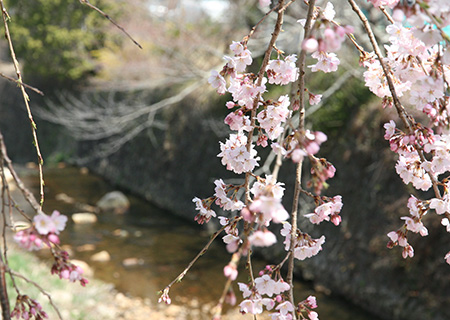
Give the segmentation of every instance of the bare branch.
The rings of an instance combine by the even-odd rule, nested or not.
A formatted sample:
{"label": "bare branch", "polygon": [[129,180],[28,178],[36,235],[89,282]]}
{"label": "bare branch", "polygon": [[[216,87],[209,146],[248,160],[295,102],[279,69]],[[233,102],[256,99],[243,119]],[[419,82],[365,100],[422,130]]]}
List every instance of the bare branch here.
{"label": "bare branch", "polygon": [[0,76],[9,80],[10,81],[15,82],[16,84],[25,86],[25,87],[30,89],[34,91],[42,96],[44,96],[44,93],[38,89],[32,86],[28,85],[24,83],[20,83],[19,80],[14,79],[0,72]]}
{"label": "bare branch", "polygon": [[141,49],[143,49],[141,45],[135,40],[132,37],[126,30],[117,23],[107,14],[95,6],[91,4],[88,0],[79,0],[81,4],[85,5],[101,14],[119,29],[136,45]]}

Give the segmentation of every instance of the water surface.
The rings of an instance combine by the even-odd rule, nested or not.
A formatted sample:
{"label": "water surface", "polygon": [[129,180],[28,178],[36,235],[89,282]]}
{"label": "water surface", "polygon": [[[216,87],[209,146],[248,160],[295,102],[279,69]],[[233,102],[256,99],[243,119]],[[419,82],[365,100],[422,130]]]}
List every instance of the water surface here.
{"label": "water surface", "polygon": [[[75,225],[70,219],[67,227],[61,236],[62,243],[68,245],[74,258],[86,261],[92,266],[96,278],[115,284],[117,290],[130,295],[149,299],[156,304],[158,297],[155,293],[162,289],[177,276],[203,247],[209,239],[209,235],[197,224],[187,222],[138,198],[128,194],[131,204],[129,211],[123,215],[108,213],[98,214],[98,222],[94,224]],[[106,193],[115,189],[102,179],[92,174],[82,174],[77,167],[45,169],[45,211],[49,213],[56,209],[70,217],[72,213],[82,212],[80,204],[93,205]],[[200,258],[182,282],[173,286],[170,295],[175,304],[181,304],[187,301],[195,301],[194,306],[215,305],[222,292],[225,281],[222,268],[229,262],[230,256],[219,240],[212,244],[207,253]],[[350,304],[337,297],[314,292],[310,283],[295,282],[297,300],[303,299],[312,294],[317,296],[319,306],[318,310],[321,320],[377,320],[355,306]],[[37,172],[26,170],[21,172],[24,181],[34,193],[38,194]],[[111,258],[109,262],[91,262],[91,255],[106,250]],[[77,202],[71,204],[56,200],[57,194],[65,193]],[[256,272],[264,267],[264,261],[256,260],[253,267]],[[242,283],[247,281],[246,271],[241,267],[239,279]],[[194,206],[187,209],[195,216]],[[235,288],[239,302],[240,292]]]}

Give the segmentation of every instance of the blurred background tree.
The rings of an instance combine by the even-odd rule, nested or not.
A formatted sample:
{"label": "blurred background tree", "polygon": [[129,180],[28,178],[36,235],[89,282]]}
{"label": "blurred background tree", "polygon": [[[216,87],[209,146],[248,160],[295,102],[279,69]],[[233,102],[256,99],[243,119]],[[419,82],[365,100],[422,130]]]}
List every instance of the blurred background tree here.
{"label": "blurred background tree", "polygon": [[[31,1],[6,1],[12,18],[11,25],[11,32],[18,60],[22,63],[27,82],[38,83],[41,88],[48,85],[60,87],[68,87],[79,83],[97,72],[98,68],[92,52],[97,49],[103,47],[107,37],[106,27],[110,26],[109,22],[94,11],[81,5],[78,1],[66,0],[35,0]],[[105,11],[117,16],[119,12],[117,1],[96,1],[96,5],[101,6]]]}

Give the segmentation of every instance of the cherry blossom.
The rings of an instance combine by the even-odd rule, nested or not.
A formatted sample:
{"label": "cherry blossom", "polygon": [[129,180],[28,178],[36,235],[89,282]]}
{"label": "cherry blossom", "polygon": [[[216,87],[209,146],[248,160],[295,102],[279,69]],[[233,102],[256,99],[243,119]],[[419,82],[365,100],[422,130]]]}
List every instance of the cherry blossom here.
{"label": "cherry blossom", "polygon": [[261,277],[259,277],[255,279],[255,286],[258,292],[262,295],[266,295],[270,297],[272,297],[275,292],[275,290],[276,282],[268,275],[264,275]]}
{"label": "cherry blossom", "polygon": [[195,222],[196,221],[200,224],[202,224],[209,221],[212,217],[216,217],[216,213],[205,205],[205,201],[200,199],[196,196],[192,201],[196,204],[196,208],[199,212],[195,218]]}
{"label": "cherry blossom", "polygon": [[243,114],[242,110],[237,110],[239,111],[229,113],[224,120],[225,123],[229,126],[231,130],[239,131],[241,130],[250,131],[252,127],[251,126],[251,122],[249,117]]}
{"label": "cherry blossom", "polygon": [[279,304],[276,308],[280,313],[281,314],[285,316],[289,313],[293,312],[294,311],[294,307],[293,306],[289,301],[285,301],[285,302]]}
{"label": "cherry blossom", "polygon": [[272,220],[276,223],[280,223],[288,219],[289,215],[282,204],[280,198],[276,198],[271,196],[260,196],[250,205],[249,209],[253,212],[263,214],[259,216],[259,220],[261,224],[268,225]]}
{"label": "cherry blossom", "polygon": [[337,71],[340,60],[338,59],[336,54],[332,52],[328,53],[324,51],[317,51],[312,54],[312,57],[318,60],[319,61],[315,64],[307,67],[311,68],[312,73],[313,72],[322,71],[326,73],[333,72]]}
{"label": "cherry blossom", "polygon": [[267,247],[272,245],[276,243],[277,241],[276,236],[271,232],[267,230],[261,231],[262,230],[257,230],[249,236],[248,240],[253,246],[262,247]]}
{"label": "cherry blossom", "polygon": [[227,191],[227,186],[223,181],[222,179],[219,179],[214,182],[216,186],[215,191],[215,196],[217,197],[216,201],[216,205],[217,204],[225,210],[232,210],[230,211],[240,210],[245,206],[243,202],[239,200],[235,199],[237,198],[232,199],[227,196],[228,190]]}
{"label": "cherry blossom", "polygon": [[228,170],[233,171],[238,174],[251,171],[257,166],[260,159],[257,155],[257,153],[252,144],[249,152],[247,149],[247,137],[243,133],[239,132],[238,134],[230,134],[229,140],[228,138],[225,143],[220,142],[221,153],[217,156],[222,158],[222,164],[226,166]]}
{"label": "cherry blossom", "polygon": [[208,82],[210,83],[212,87],[216,89],[219,94],[225,94],[226,90],[226,82],[223,76],[219,74],[216,70],[212,70],[211,72],[211,76],[208,78]]}
{"label": "cherry blossom", "polygon": [[270,84],[285,85],[298,79],[298,69],[295,63],[297,59],[296,55],[290,55],[285,57],[284,61],[279,59],[277,60],[270,60],[266,70],[268,78],[268,81]]}
{"label": "cherry blossom", "polygon": [[237,278],[238,272],[236,265],[237,264],[231,263],[230,263],[224,267],[224,273],[225,277],[226,277],[233,281]]}
{"label": "cherry blossom", "polygon": [[270,5],[271,4],[271,0],[259,0],[259,5],[262,7],[266,7]]}
{"label": "cherry blossom", "polygon": [[323,221],[332,221],[335,225],[339,225],[341,220],[339,214],[341,210],[343,205],[341,196],[335,196],[330,202],[326,202],[315,208],[314,213],[306,214],[304,216],[309,219],[312,224],[318,224]]}
{"label": "cherry blossom", "polygon": [[[325,237],[323,235],[318,239],[313,239],[312,237],[305,233],[298,232],[295,242],[294,247],[294,257],[299,260],[303,260],[309,258],[318,254],[322,249],[322,245],[325,241]],[[280,233],[285,237],[285,241],[283,242],[285,245],[285,250],[288,251],[290,247],[290,241],[291,243],[290,235],[291,225],[287,222],[283,224],[283,228]]]}
{"label": "cherry blossom", "polygon": [[172,304],[171,303],[171,298],[169,296],[169,289],[170,288],[166,287],[161,294],[160,298],[158,300],[159,303],[163,302],[168,305]]}
{"label": "cherry blossom", "polygon": [[286,95],[280,97],[278,101],[268,106],[256,116],[260,125],[265,131],[269,139],[273,140],[279,137],[279,135],[283,133],[284,129],[280,125],[285,122],[290,113],[288,108],[290,104],[289,97]]}
{"label": "cherry blossom", "polygon": [[51,274],[57,274],[61,279],[65,279],[74,282],[79,281],[82,286],[86,286],[89,281],[82,276],[84,272],[82,268],[74,264],[69,261],[69,256],[67,252],[62,250],[58,250],[53,253],[55,261],[51,269]]}
{"label": "cherry blossom", "polygon": [[272,175],[266,175],[266,179],[259,179],[255,182],[250,190],[255,197],[256,198],[262,195],[268,195],[273,197],[277,199],[282,199],[284,192],[285,188],[283,187],[284,183],[278,182],[274,179]]}
{"label": "cherry blossom", "polygon": [[19,246],[25,249],[30,251],[39,250],[44,247],[44,242],[42,241],[41,236],[35,229],[31,228],[27,228],[27,229],[16,232],[14,236],[14,240],[19,244]]}
{"label": "cherry blossom", "polygon": [[395,7],[400,0],[367,0],[370,1],[375,7],[386,6],[392,9],[393,8]]}

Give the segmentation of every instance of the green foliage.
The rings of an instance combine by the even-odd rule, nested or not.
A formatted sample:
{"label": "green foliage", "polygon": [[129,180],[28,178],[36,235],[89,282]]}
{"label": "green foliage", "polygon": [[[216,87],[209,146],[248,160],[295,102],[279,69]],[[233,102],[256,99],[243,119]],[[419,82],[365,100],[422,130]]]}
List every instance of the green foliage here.
{"label": "green foliage", "polygon": [[[23,65],[26,81],[32,80],[41,82],[50,83],[54,85],[69,85],[84,80],[89,75],[95,72],[96,64],[90,52],[101,47],[105,41],[104,28],[109,22],[98,13],[76,1],[70,0],[42,0],[24,1],[10,0],[7,7],[12,19],[10,26],[11,35],[18,59]],[[98,1],[94,4],[107,12],[111,10],[111,6],[105,6],[104,1]]]}
{"label": "green foliage", "polygon": [[[335,92],[331,98],[326,101],[324,105],[313,114],[310,118],[311,123],[314,130],[320,130],[327,133],[328,137],[339,137],[345,126],[349,124],[359,108],[369,102],[374,97],[359,79],[352,77],[346,81],[346,83]],[[336,79],[327,74],[315,73],[316,78],[311,79],[310,86],[312,92],[316,94],[324,91],[323,87],[329,87]]]}

